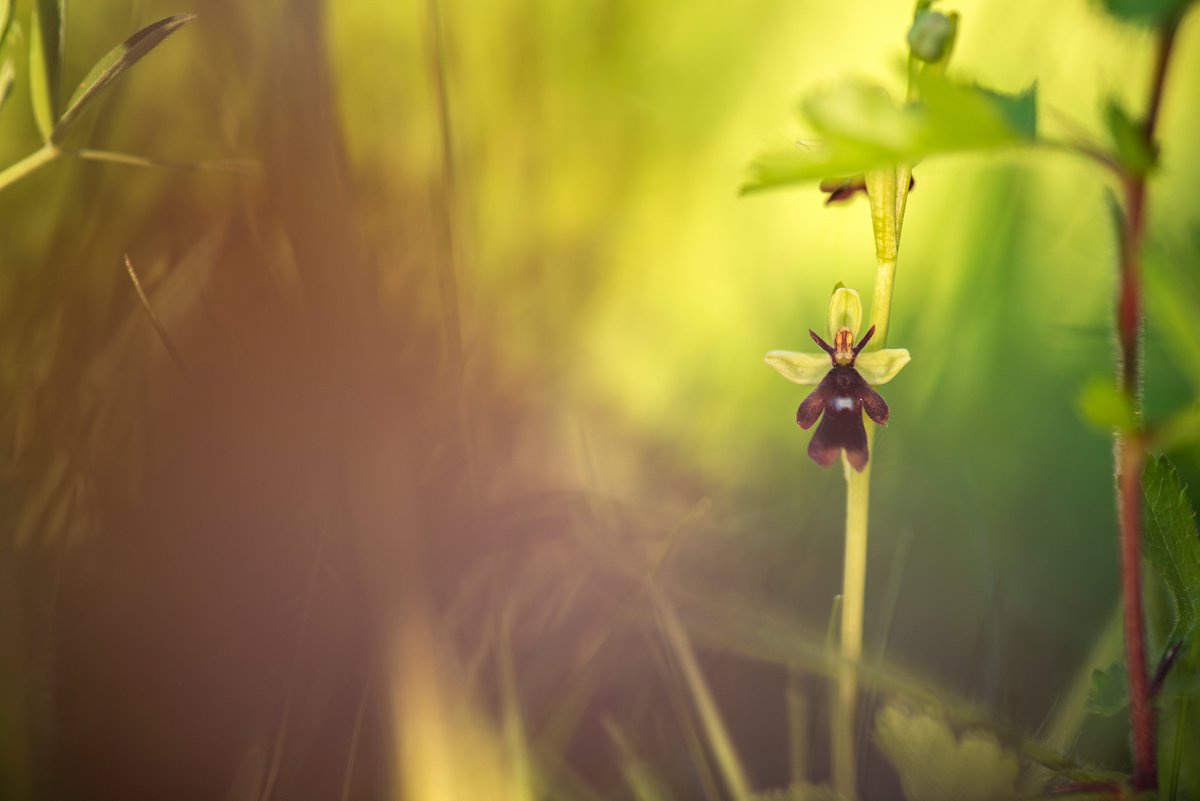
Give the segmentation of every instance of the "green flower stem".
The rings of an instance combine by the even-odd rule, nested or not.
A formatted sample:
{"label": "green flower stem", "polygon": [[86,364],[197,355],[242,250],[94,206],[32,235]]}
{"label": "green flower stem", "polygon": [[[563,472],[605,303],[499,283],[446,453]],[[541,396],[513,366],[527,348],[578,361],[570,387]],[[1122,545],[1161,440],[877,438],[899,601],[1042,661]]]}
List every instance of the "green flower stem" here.
{"label": "green flower stem", "polygon": [[61,155],[61,151],[54,145],[47,143],[40,149],[9,166],[0,172],[0,192],[30,174],[53,161]]}
{"label": "green flower stem", "polygon": [[[856,798],[855,724],[858,687],[854,665],[861,659],[864,619],[871,461],[860,474],[846,467],[847,495],[840,650],[844,663],[838,679],[837,708],[831,728],[834,788],[846,799]],[[900,166],[870,172],[865,177],[870,202],[877,261],[877,270],[869,323],[875,326],[875,334],[867,350],[885,348],[888,333],[901,228],[906,205],[911,167]],[[867,422],[868,449],[873,455],[876,427]]]}
{"label": "green flower stem", "polygon": [[[856,798],[855,725],[858,677],[854,665],[860,660],[862,652],[868,536],[868,517],[871,465],[869,461],[862,473],[845,466],[847,490],[840,646],[840,653],[844,661],[838,675],[837,710],[832,719],[833,784],[840,796],[849,799]],[[876,426],[867,421],[868,451],[873,452]]]}

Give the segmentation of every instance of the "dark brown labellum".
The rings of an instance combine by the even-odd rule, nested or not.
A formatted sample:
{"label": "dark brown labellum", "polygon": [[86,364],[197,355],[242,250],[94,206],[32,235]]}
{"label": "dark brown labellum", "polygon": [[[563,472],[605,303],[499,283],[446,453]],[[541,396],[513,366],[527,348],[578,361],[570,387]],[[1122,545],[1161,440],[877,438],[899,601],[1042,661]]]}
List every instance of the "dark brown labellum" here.
{"label": "dark brown labellum", "polygon": [[[861,472],[869,460],[867,439],[862,414],[864,410],[879,425],[886,425],[890,412],[885,401],[854,368],[853,360],[848,364],[835,364],[813,392],[808,395],[800,405],[797,412],[797,423],[807,431],[820,417],[821,421],[808,447],[808,455],[822,467],[830,467],[843,449],[848,461],[854,469]],[[854,360],[874,333],[873,325],[852,351]],[[810,330],[810,335],[834,359],[835,349]]]}

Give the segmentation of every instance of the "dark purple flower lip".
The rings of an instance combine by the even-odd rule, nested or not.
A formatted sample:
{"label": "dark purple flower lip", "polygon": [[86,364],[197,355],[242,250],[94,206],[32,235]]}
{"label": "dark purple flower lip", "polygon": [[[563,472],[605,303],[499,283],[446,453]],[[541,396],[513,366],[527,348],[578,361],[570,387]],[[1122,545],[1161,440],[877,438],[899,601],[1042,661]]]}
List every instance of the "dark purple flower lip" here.
{"label": "dark purple flower lip", "polygon": [[807,430],[821,417],[820,423],[808,447],[808,456],[823,467],[830,467],[843,450],[848,462],[857,472],[864,470],[869,460],[868,443],[862,416],[863,410],[877,424],[886,425],[890,412],[885,401],[853,367],[856,359],[876,330],[873,325],[857,344],[853,344],[853,333],[844,328],[836,333],[834,346],[830,345],[810,329],[811,338],[830,356],[833,366],[817,387],[799,406],[796,419],[801,428]]}

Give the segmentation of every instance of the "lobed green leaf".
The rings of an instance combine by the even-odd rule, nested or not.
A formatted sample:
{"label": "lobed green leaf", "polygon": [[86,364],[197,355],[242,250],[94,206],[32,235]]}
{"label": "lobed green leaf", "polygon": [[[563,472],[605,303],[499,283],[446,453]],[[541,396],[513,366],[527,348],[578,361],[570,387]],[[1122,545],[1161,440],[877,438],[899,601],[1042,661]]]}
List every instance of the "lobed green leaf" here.
{"label": "lobed green leaf", "polygon": [[31,99],[36,123],[44,140],[49,142],[57,114],[58,98],[61,76],[64,9],[64,0],[35,0],[32,13],[29,50]]}
{"label": "lobed green leaf", "polygon": [[1086,706],[1088,711],[1099,716],[1112,716],[1122,711],[1128,704],[1128,679],[1124,661],[1120,660],[1104,670],[1093,670],[1091,675],[1092,683]]}
{"label": "lobed green leaf", "polygon": [[1147,463],[1142,480],[1144,507],[1143,553],[1149,565],[1160,574],[1174,597],[1177,612],[1176,621],[1167,642],[1176,642],[1191,636],[1200,620],[1200,543],[1194,513],[1187,495],[1174,469],[1166,459],[1160,457]]}
{"label": "lobed green leaf", "polygon": [[53,129],[49,139],[55,142],[60,142],[78,116],[104,91],[141,59],[152,51],[164,40],[173,33],[197,17],[193,14],[181,14],[162,19],[139,30],[109,52],[95,64],[72,96],[65,111]]}
{"label": "lobed green leaf", "polygon": [[1032,142],[1036,133],[1036,89],[1032,87],[1018,95],[1005,95],[970,84],[955,82],[941,75],[923,73],[917,78],[921,103],[902,107],[896,105],[880,87],[853,81],[809,97],[802,105],[802,112],[817,133],[820,143],[763,154],[751,164],[749,177],[742,190],[747,192],[833,176],[849,176],[896,164],[912,164],[928,156],[952,152],[994,150]]}
{"label": "lobed green leaf", "polygon": [[911,711],[894,702],[882,708],[876,718],[874,736],[881,750],[898,771],[905,798],[922,801],[994,801],[1017,797],[1016,784],[1021,769],[1016,754],[1001,745],[992,734],[979,730],[969,730],[959,736],[940,715],[925,711]]}
{"label": "lobed green leaf", "polygon": [[1104,118],[1119,161],[1133,175],[1144,175],[1156,166],[1157,160],[1156,147],[1148,140],[1145,130],[1132,117],[1116,98],[1110,98],[1106,104]]}
{"label": "lobed green leaf", "polygon": [[846,799],[830,787],[823,785],[813,785],[805,783],[795,783],[785,788],[758,792],[751,796],[751,801],[846,801]]}
{"label": "lobed green leaf", "polygon": [[1101,4],[1107,13],[1121,21],[1152,27],[1158,27],[1181,17],[1194,0],[1101,0]]}

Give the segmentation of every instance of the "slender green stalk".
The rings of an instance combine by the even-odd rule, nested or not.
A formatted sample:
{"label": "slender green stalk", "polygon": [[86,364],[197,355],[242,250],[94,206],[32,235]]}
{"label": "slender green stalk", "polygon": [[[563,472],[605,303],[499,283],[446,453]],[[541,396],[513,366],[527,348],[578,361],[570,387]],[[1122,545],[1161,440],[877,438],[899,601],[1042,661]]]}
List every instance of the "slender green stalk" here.
{"label": "slender green stalk", "polygon": [[0,191],[1,191],[61,156],[61,151],[55,146],[51,144],[45,144],[42,148],[14,163],[0,172]]}
{"label": "slender green stalk", "polygon": [[[833,718],[833,781],[838,793],[849,799],[856,797],[855,717],[858,688],[858,675],[852,665],[860,660],[862,652],[868,527],[868,514],[871,464],[860,473],[846,466],[847,495],[841,621],[840,654],[848,662],[838,673],[837,711]],[[868,422],[868,451],[873,450],[875,427]]]}
{"label": "slender green stalk", "polygon": [[649,588],[661,631],[677,662],[678,670],[690,692],[711,753],[724,780],[729,796],[735,801],[748,801],[752,796],[751,785],[713,695],[705,679],[685,628],[673,608],[661,593],[652,584]]}
{"label": "slender green stalk", "polygon": [[39,149],[0,171],[0,192],[50,163],[60,158],[73,158],[81,160],[110,163],[143,168],[224,172],[243,174],[253,174],[260,166],[251,160],[217,160],[194,163],[175,162],[101,150],[88,149],[63,148],[48,142]]}
{"label": "slender green stalk", "polygon": [[[845,662],[838,679],[837,708],[831,731],[834,788],[845,798],[854,798],[858,793],[855,748],[855,727],[858,687],[857,673],[852,666],[861,659],[865,600],[871,462],[861,473],[845,467],[847,490],[840,651]],[[911,171],[907,166],[872,171],[865,176],[870,201],[877,260],[877,270],[869,323],[875,326],[875,333],[868,350],[883,348],[887,342],[900,236]],[[874,453],[875,425],[867,422],[868,451]]]}
{"label": "slender green stalk", "polygon": [[127,253],[124,258],[127,272],[138,296],[140,302],[147,316],[172,360],[182,375],[190,380],[191,375],[186,362],[174,344],[165,327],[153,309],[139,277]]}
{"label": "slender green stalk", "polygon": [[59,153],[64,156],[82,160],[142,168],[171,170],[223,172],[250,175],[255,174],[261,166],[253,160],[239,159],[212,160],[190,163],[151,158],[112,151],[83,148],[60,148]]}

